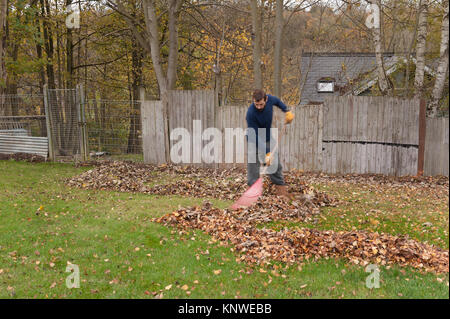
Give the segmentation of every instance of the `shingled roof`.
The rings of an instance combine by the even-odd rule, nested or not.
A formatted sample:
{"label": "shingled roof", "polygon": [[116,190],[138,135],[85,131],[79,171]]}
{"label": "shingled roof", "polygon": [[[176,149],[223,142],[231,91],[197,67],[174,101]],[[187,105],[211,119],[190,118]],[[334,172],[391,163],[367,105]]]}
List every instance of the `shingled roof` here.
{"label": "shingled roof", "polygon": [[[352,91],[352,85],[359,80],[365,74],[369,74],[376,66],[375,53],[313,53],[302,53],[301,70],[301,81],[303,89],[300,104],[322,103],[326,96],[335,95],[341,95]],[[335,93],[321,93],[317,92],[317,82],[325,78],[334,80],[335,84]],[[397,63],[398,59],[393,53],[385,53],[383,56],[386,69],[389,69]]]}

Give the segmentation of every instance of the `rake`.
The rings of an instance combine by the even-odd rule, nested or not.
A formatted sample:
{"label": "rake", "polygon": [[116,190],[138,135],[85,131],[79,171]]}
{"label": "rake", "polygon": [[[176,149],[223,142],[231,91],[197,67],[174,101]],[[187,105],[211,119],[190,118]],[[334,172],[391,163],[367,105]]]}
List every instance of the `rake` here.
{"label": "rake", "polygon": [[[266,172],[269,166],[265,165],[260,175],[256,182],[248,188],[240,198],[235,202],[233,204],[230,208],[234,210],[242,207],[247,207],[251,205],[256,202],[263,192],[263,176]],[[279,141],[286,131],[287,126],[284,124],[284,128],[278,139],[274,148],[270,156],[270,160],[278,148]]]}

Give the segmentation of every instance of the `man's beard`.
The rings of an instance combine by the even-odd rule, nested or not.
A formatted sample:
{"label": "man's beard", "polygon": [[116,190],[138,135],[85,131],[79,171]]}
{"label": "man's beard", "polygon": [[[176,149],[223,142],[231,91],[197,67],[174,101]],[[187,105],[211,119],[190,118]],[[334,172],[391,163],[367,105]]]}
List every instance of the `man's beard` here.
{"label": "man's beard", "polygon": [[264,107],[260,109],[256,108],[257,110],[257,111],[261,112],[265,109],[265,105]]}

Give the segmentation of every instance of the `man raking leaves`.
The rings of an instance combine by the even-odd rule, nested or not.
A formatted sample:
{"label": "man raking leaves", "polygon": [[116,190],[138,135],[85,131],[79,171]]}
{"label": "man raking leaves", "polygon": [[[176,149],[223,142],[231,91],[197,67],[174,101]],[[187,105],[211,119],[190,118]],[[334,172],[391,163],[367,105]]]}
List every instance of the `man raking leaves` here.
{"label": "man raking leaves", "polygon": [[248,148],[247,171],[247,183],[250,187],[239,200],[232,205],[232,209],[248,206],[255,202],[262,193],[263,181],[260,175],[260,166],[262,162],[265,166],[262,172],[268,174],[271,181],[275,184],[277,195],[290,199],[291,195],[288,192],[282,173],[282,166],[279,159],[277,150],[278,146],[278,140],[273,144],[271,130],[273,115],[273,107],[277,105],[285,114],[285,124],[291,123],[294,118],[294,114],[289,109],[280,99],[274,96],[267,94],[262,90],[255,90],[253,93],[253,102],[247,110],[246,118],[248,129],[247,134]]}

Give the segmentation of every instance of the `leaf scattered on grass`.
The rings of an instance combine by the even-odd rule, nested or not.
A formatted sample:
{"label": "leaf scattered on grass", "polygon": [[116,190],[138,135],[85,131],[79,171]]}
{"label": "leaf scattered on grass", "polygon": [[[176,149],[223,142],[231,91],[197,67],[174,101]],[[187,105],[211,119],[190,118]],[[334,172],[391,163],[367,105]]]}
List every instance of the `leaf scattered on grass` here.
{"label": "leaf scattered on grass", "polygon": [[[324,193],[316,191],[305,183],[305,175],[310,183],[335,183],[360,184],[377,187],[386,185],[392,188],[407,187],[418,192],[426,188],[448,189],[448,177],[393,177],[365,174],[329,175],[321,173],[305,173],[293,171],[286,175],[286,181],[295,198],[291,203],[274,195],[274,186],[265,182],[263,196],[253,206],[235,211],[213,208],[209,202],[201,207],[182,208],[155,221],[166,225],[179,227],[187,230],[194,229],[201,229],[223,243],[232,242],[237,252],[244,253],[239,259],[247,262],[263,264],[273,260],[291,263],[314,257],[343,257],[356,264],[366,265],[367,263],[408,265],[428,271],[448,272],[448,251],[428,244],[415,241],[406,236],[396,236],[366,231],[323,231],[312,229],[280,230],[257,229],[256,224],[280,220],[311,221],[314,215],[320,214],[320,207],[337,205],[337,201]],[[96,167],[67,181],[69,185],[84,188],[103,189],[164,195],[175,195],[235,200],[247,189],[244,176],[246,170],[239,168],[216,170],[187,166],[165,165],[160,166],[145,164],[114,161],[115,162],[85,163]],[[149,186],[145,183],[153,182],[158,174],[183,178],[172,183]],[[370,217],[367,221],[370,225],[378,226],[380,220]],[[435,193],[440,201],[446,193],[448,201],[448,190]],[[411,199],[411,193],[404,193],[405,199]],[[353,192],[356,197],[360,194]]]}
{"label": "leaf scattered on grass", "polygon": [[[276,211],[265,211],[257,204],[248,208],[236,210],[213,208],[211,203],[205,202],[202,207],[182,208],[175,212],[153,220],[168,226],[176,226],[185,230],[196,229],[202,230],[224,243],[231,242],[238,252],[245,253],[239,258],[251,263],[266,264],[272,260],[293,263],[316,257],[343,257],[356,264],[366,265],[370,263],[385,265],[394,263],[404,266],[408,265],[428,271],[441,272],[448,272],[449,262],[448,250],[444,250],[429,244],[421,243],[404,236],[395,236],[387,234],[362,231],[337,232],[329,230],[325,231],[305,228],[298,228],[294,230],[284,229],[280,231],[276,231],[269,229],[258,229],[256,225],[263,215],[265,219],[273,220],[295,218],[291,216],[286,216]],[[254,218],[248,218],[249,214]]]}

